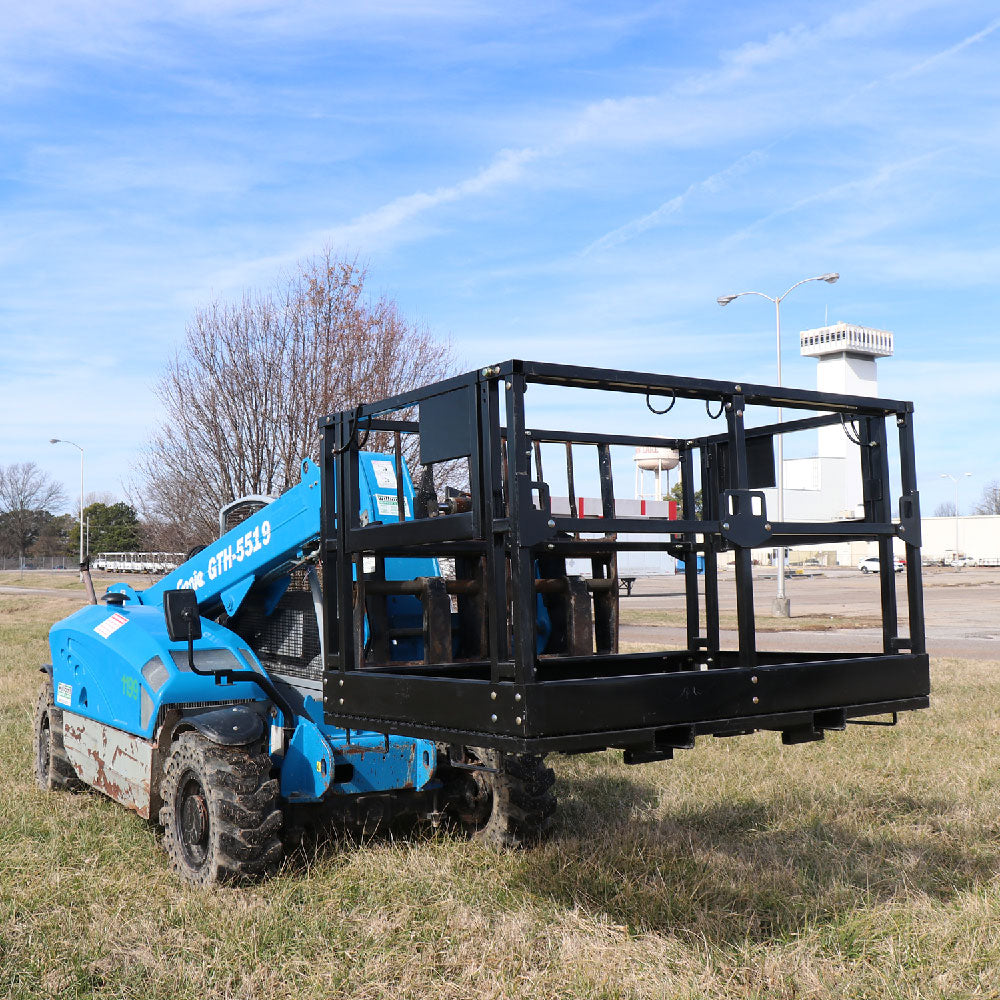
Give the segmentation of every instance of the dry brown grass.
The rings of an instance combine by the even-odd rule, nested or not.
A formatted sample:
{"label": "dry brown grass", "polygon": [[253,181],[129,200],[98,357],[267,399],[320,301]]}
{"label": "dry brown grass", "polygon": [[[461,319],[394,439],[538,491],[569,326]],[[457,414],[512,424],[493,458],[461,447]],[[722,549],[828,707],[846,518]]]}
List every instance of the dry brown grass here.
{"label": "dry brown grass", "polygon": [[[0,572],[0,586],[27,589],[49,590],[54,589],[77,593],[86,601],[84,584],[80,580],[78,570],[50,571],[6,571]],[[93,572],[92,579],[99,595],[107,585],[116,582],[131,583],[138,588],[145,588],[160,578],[146,574],[116,574]]]}
{"label": "dry brown grass", "polygon": [[75,607],[74,599],[1,596],[0,601],[0,996],[20,998],[210,998],[522,998],[955,998],[1000,996],[1000,730],[999,663],[946,660],[934,663],[934,706],[889,731],[853,728],[811,745],[783,749],[775,734],[703,742],[671,763],[626,768],[616,754],[556,759],[561,809],[552,840],[533,851],[492,852],[441,833],[359,841],[332,837],[269,882],[243,889],[203,892],[180,887],[169,874],[153,828],[96,793],[42,795],[31,782],[30,713],[49,622]]}

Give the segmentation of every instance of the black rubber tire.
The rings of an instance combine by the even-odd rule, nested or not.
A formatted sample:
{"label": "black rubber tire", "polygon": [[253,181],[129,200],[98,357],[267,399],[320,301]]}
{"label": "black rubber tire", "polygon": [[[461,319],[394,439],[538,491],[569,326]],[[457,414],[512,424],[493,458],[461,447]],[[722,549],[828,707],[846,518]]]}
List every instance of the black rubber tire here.
{"label": "black rubber tire", "polygon": [[78,777],[64,749],[61,709],[56,708],[53,699],[52,681],[50,677],[42,685],[37,696],[34,719],[35,779],[39,788],[45,791],[66,790],[77,790],[86,786]]}
{"label": "black rubber tire", "polygon": [[281,864],[284,852],[281,835],[283,816],[280,806],[278,780],[271,775],[271,762],[263,748],[223,747],[194,732],[185,732],[173,743],[164,766],[160,795],[163,803],[159,816],[165,849],[176,874],[187,883],[203,886],[227,883],[270,874]]}
{"label": "black rubber tire", "polygon": [[557,804],[552,789],[555,779],[553,770],[546,766],[542,756],[508,754],[485,748],[466,748],[466,763],[477,763],[495,769],[497,773],[466,771],[457,771],[454,780],[456,793],[452,810],[473,841],[496,846],[517,846],[535,843],[542,838],[550,826]]}

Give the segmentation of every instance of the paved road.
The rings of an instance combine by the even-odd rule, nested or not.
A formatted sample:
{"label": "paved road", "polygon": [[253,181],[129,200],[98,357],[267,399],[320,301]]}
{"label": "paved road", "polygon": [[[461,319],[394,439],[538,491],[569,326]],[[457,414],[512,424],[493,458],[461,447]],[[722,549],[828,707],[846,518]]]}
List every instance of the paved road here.
{"label": "paved road", "polygon": [[[927,647],[932,656],[949,656],[1000,661],[1000,568],[971,568],[958,570],[926,567],[923,573]],[[880,617],[880,586],[878,577],[847,569],[831,569],[804,578],[789,578],[786,589],[794,615],[835,615]],[[758,649],[780,651],[881,651],[881,629],[865,628],[828,631],[758,632]],[[682,577],[666,577],[637,580],[632,597],[622,598],[621,609],[680,610],[684,607]],[[624,625],[621,636],[624,642],[662,644],[664,648],[684,648],[686,641],[684,629],[646,625]],[[769,608],[776,586],[773,570],[755,574],[755,611],[759,619],[773,622]],[[735,578],[730,571],[720,577],[720,611],[735,612]],[[906,598],[905,575],[895,576],[899,601],[902,635],[906,634]],[[737,649],[736,631],[722,631],[721,641],[726,648]]]}

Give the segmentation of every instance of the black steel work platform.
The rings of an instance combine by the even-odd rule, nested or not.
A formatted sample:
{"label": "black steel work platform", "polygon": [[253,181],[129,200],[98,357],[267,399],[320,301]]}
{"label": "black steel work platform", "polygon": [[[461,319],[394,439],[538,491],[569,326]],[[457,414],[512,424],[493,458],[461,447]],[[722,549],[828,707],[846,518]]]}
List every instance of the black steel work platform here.
{"label": "black steel work platform", "polygon": [[[331,415],[320,422],[323,440],[324,703],[328,723],[521,752],[578,751],[621,746],[631,760],[662,759],[702,734],[729,735],[761,729],[779,730],[788,742],[802,742],[865,717],[927,707],[929,690],[920,569],[920,516],[914,464],[913,408],[910,402],[712,380],[511,360],[408,393]],[[882,647],[862,653],[767,653],[757,650],[753,598],[753,553],[780,546],[832,544],[848,540],[877,543]],[[764,490],[775,486],[774,439],[839,424],[856,447],[864,499],[864,515],[833,521],[778,522],[767,509]],[[664,550],[685,561],[686,649],[619,653],[617,554],[631,550]],[[615,492],[612,450],[640,446],[677,450],[683,487],[681,519],[623,516]],[[688,436],[617,434],[602,430],[612,406],[668,414],[680,400],[702,405],[700,425],[717,418],[725,430]],[[372,447],[395,454],[399,520],[361,523],[358,452]],[[558,390],[588,390],[593,432],[536,428],[526,415],[526,391],[534,385],[546,385],[550,411]],[[720,648],[719,560],[731,551],[735,576],[738,647]],[[386,558],[431,555],[441,560],[442,574],[406,582],[385,579]],[[601,499],[601,517],[580,517],[576,500],[582,454],[589,451]],[[402,595],[419,598],[423,624],[393,631],[386,603]],[[893,539],[906,545],[906,635],[900,635]],[[399,642],[420,636],[422,659],[396,659]],[[404,462],[418,487],[412,511],[401,486]],[[553,510],[555,478],[570,502]],[[805,411],[778,424],[775,409]],[[557,476],[543,474],[543,451],[549,468],[558,455]],[[658,418],[674,428],[680,411]],[[704,560],[704,586],[699,588],[698,559]]]}

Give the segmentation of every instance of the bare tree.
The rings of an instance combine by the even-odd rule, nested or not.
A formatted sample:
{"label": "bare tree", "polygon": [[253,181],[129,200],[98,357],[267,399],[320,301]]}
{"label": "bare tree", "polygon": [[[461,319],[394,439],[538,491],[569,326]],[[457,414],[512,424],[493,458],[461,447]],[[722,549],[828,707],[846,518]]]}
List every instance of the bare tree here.
{"label": "bare tree", "polygon": [[373,300],[365,296],[366,269],[357,263],[328,251],[308,261],[271,293],[248,292],[237,302],[217,302],[197,312],[187,327],[184,345],[170,363],[156,390],[167,418],[150,443],[138,469],[142,482],[131,498],[140,506],[149,536],[179,550],[214,537],[219,507],[247,494],[276,495],[298,482],[300,458],[316,455],[319,416],[422,385],[448,375],[454,368],[451,347],[402,317],[394,302],[384,296]]}
{"label": "bare tree", "polygon": [[1000,515],[1000,480],[993,480],[984,487],[983,493],[979,502],[974,509],[974,513],[980,515]]}
{"label": "bare tree", "polygon": [[934,517],[954,517],[956,513],[954,502],[942,502],[937,505],[934,510]]}
{"label": "bare tree", "polygon": [[10,550],[11,554],[23,557],[38,535],[40,513],[50,513],[52,507],[62,507],[66,502],[66,496],[62,486],[53,480],[32,461],[0,466],[0,515],[3,525],[3,545]]}

